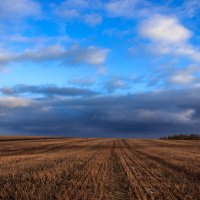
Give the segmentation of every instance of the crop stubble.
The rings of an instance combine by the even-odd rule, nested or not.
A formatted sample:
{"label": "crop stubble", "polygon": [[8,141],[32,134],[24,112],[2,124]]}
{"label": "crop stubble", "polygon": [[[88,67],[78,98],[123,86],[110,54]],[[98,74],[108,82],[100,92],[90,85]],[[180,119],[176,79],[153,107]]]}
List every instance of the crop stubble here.
{"label": "crop stubble", "polygon": [[90,200],[96,199],[101,200],[105,199],[112,200],[132,200],[137,199],[142,200],[155,199],[200,200],[200,141],[184,141],[150,140],[118,139],[100,139],[62,138],[22,137],[0,137],[0,199],[23,199],[43,200],[42,199]]}

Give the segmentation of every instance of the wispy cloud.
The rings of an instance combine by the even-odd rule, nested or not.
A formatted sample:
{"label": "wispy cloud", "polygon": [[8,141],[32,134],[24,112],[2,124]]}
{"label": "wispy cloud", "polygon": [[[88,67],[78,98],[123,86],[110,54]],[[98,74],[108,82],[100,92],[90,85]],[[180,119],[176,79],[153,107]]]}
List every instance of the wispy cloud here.
{"label": "wispy cloud", "polygon": [[70,79],[68,82],[73,85],[77,85],[88,86],[94,84],[97,78],[94,76],[95,77],[91,77],[79,78],[78,77]]}
{"label": "wispy cloud", "polygon": [[200,8],[200,5],[198,0],[185,0],[182,5],[181,8],[181,9],[183,13],[184,14],[182,15],[187,14],[187,16],[192,17],[190,18],[195,17],[195,15],[199,12]]}
{"label": "wispy cloud", "polygon": [[31,50],[27,50],[21,53],[11,52],[6,52],[2,51],[0,57],[0,64],[2,65],[6,65],[13,62],[24,62],[22,61],[39,62],[58,61],[62,64],[68,64],[66,63],[75,64],[73,65],[77,64],[99,65],[103,65],[105,63],[108,52],[108,49],[102,49],[94,46],[90,46],[85,48],[82,48],[78,46],[72,46],[71,48],[67,49],[66,49],[61,46],[57,45],[58,46],[52,46],[41,49]]}
{"label": "wispy cloud", "polygon": [[71,20],[73,19],[81,21],[88,25],[93,26],[95,26],[99,24],[104,20],[98,11],[102,6],[102,5],[101,1],[95,0],[97,1],[79,0],[72,1],[68,0],[66,0],[61,3],[53,6],[55,14],[61,17],[65,20]]}
{"label": "wispy cloud", "polygon": [[136,18],[145,14],[151,6],[151,4],[144,0],[138,1],[140,0],[110,0],[110,1],[104,4],[104,8],[107,12],[109,16],[114,17],[121,17]]}
{"label": "wispy cloud", "polygon": [[103,18],[99,15],[95,13],[91,14],[89,14],[85,15],[84,21],[89,25],[94,26],[98,24],[101,24],[103,20]]}
{"label": "wispy cloud", "polygon": [[16,20],[17,18],[32,17],[36,17],[40,15],[41,15],[41,6],[37,1],[31,0],[9,0],[3,1],[5,0],[0,0],[0,21],[1,19],[8,20]]}

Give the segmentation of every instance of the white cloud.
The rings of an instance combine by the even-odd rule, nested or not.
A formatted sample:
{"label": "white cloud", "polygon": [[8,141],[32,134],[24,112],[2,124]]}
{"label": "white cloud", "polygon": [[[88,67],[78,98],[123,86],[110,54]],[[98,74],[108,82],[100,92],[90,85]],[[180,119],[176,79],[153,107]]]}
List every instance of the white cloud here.
{"label": "white cloud", "polygon": [[176,74],[171,77],[171,81],[175,83],[183,84],[187,84],[192,82],[194,80],[194,76],[190,74],[186,74],[182,73],[184,74],[179,73],[177,74]]}
{"label": "white cloud", "polygon": [[195,81],[196,80],[196,76],[195,75],[198,70],[198,67],[193,66],[189,66],[189,67],[182,69],[179,70],[174,73],[170,76],[170,82],[178,84],[189,84]]}
{"label": "white cloud", "polygon": [[153,52],[160,54],[169,54],[182,56],[186,56],[191,59],[195,61],[200,62],[200,54],[199,50],[192,45],[190,44],[190,40],[193,34],[192,32],[182,25],[176,17],[159,15],[157,14],[143,21],[143,23],[141,24],[139,32],[141,36],[150,40],[151,42],[150,50]]}
{"label": "white cloud", "polygon": [[189,57],[195,61],[200,62],[200,53],[199,49],[198,49],[193,46],[189,44],[184,44],[180,46],[175,49],[175,53],[179,55],[184,55]]}
{"label": "white cloud", "polygon": [[40,4],[33,0],[0,0],[0,19],[14,19],[23,17],[36,16],[41,14],[41,9]]}
{"label": "white cloud", "polygon": [[169,17],[160,15],[156,15],[148,19],[141,25],[140,30],[141,35],[145,37],[160,43],[177,45],[181,44],[187,41],[192,35],[191,31],[190,31],[180,24],[178,20],[174,17]]}

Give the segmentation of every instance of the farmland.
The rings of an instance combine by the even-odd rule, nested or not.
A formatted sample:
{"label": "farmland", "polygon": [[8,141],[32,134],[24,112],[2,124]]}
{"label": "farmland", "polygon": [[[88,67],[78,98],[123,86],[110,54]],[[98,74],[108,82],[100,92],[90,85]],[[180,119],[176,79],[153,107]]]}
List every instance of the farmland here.
{"label": "farmland", "polygon": [[153,199],[158,200],[177,199],[196,200],[200,199],[200,141],[139,140],[129,139],[100,139],[92,138],[88,139],[76,138],[53,138],[31,137],[0,137],[0,199],[26,199],[43,200],[41,199],[91,200],[95,199],[102,200],[104,199],[113,200]]}

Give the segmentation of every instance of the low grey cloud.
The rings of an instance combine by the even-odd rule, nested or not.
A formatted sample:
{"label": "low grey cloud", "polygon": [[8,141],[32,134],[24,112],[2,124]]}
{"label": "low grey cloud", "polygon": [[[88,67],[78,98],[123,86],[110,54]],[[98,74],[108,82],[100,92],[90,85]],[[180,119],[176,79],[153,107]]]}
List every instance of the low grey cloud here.
{"label": "low grey cloud", "polygon": [[87,89],[80,88],[74,87],[58,87],[54,85],[49,85],[35,86],[21,85],[17,85],[13,87],[4,87],[0,89],[0,92],[4,95],[11,96],[15,95],[32,94],[48,96],[69,96],[73,97],[78,96],[90,96],[99,94],[100,93]]}
{"label": "low grey cloud", "polygon": [[0,100],[0,107],[10,108],[25,107],[26,107],[30,106],[33,102],[33,100],[25,98],[19,97],[1,97]]}
{"label": "low grey cloud", "polygon": [[1,130],[1,134],[10,133],[16,134],[18,133],[42,135],[54,135],[71,136],[69,135],[92,137],[92,136],[101,137],[159,137],[170,134],[179,133],[199,133],[200,121],[200,89],[196,88],[191,89],[177,90],[169,90],[136,94],[112,96],[81,97],[79,98],[56,98],[48,97],[35,99],[30,103],[25,106],[5,107],[7,100],[5,99],[0,101],[0,115],[4,116],[1,120],[0,124]]}

